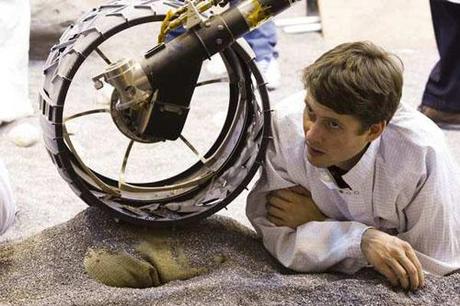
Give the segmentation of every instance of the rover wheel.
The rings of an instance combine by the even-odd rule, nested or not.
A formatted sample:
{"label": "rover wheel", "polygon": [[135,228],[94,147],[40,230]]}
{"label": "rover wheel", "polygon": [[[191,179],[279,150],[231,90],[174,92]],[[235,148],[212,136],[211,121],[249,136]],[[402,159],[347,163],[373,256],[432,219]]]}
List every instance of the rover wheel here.
{"label": "rover wheel", "polygon": [[116,109],[117,94],[110,86],[97,90],[93,85],[92,78],[120,58],[137,58],[153,46],[158,29],[169,7],[160,1],[115,1],[94,9],[68,28],[51,51],[44,67],[45,80],[40,92],[41,123],[46,147],[61,176],[65,179],[76,194],[89,205],[98,206],[111,212],[113,216],[131,222],[151,226],[182,224],[209,216],[229,204],[245,187],[255,174],[263,156],[269,136],[270,114],[268,96],[263,79],[247,49],[239,43],[234,43],[218,55],[224,61],[226,73],[223,77],[213,77],[202,68],[191,103],[189,116],[179,139],[175,141],[144,141],[129,132],[129,122],[125,120],[123,110]]}

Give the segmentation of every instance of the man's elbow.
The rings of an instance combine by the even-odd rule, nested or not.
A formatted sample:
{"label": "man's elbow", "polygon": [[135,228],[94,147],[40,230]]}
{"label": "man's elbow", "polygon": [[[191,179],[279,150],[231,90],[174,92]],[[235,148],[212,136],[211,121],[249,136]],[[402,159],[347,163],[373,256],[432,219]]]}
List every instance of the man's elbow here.
{"label": "man's elbow", "polygon": [[287,268],[297,272],[308,273],[312,273],[325,272],[329,267],[327,258],[324,258],[321,253],[309,248],[307,249],[303,249],[296,240],[296,231],[291,229],[284,231],[284,237],[279,237],[274,242],[274,239],[269,239],[265,234],[263,238],[265,247],[278,261],[282,265]]}
{"label": "man's elbow", "polygon": [[306,273],[319,273],[327,271],[327,267],[324,267],[322,261],[317,258],[313,256],[309,256],[308,254],[294,255],[296,254],[290,254],[287,256],[278,256],[277,258],[280,263],[285,267],[289,269],[297,272]]}

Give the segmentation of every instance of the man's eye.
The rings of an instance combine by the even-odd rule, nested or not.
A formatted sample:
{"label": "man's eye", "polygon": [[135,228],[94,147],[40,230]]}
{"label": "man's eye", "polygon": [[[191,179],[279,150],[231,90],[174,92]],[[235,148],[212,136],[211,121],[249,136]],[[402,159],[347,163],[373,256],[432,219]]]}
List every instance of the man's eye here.
{"label": "man's eye", "polygon": [[329,121],[328,123],[328,127],[332,129],[340,129],[341,127],[337,122],[333,121]]}
{"label": "man's eye", "polygon": [[310,110],[312,109],[308,110],[308,108],[305,109],[305,114],[309,120],[313,121],[315,120],[315,116],[313,112]]}

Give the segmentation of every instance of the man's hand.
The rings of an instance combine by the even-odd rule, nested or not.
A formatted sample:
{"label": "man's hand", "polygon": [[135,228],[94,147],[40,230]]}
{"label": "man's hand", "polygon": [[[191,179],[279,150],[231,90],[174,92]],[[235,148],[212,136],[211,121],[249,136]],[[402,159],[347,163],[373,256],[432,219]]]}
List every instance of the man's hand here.
{"label": "man's hand", "polygon": [[413,249],[410,244],[396,237],[390,235],[378,230],[371,228],[364,233],[361,244],[362,251],[368,261],[375,269],[386,277],[394,287],[399,285],[404,289],[409,290],[415,290],[424,286],[424,276],[421,265]]}
{"label": "man's hand", "polygon": [[313,202],[309,191],[300,186],[296,186],[294,187],[272,191],[267,197],[267,216],[268,220],[278,226],[287,226],[294,229],[300,225],[312,221],[322,221],[326,218]]}

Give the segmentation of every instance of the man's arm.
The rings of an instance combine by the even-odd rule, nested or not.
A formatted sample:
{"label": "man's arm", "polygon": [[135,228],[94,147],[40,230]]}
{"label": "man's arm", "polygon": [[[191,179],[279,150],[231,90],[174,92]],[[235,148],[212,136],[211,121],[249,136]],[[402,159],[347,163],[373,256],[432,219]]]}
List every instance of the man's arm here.
{"label": "man's arm", "polygon": [[422,266],[414,250],[410,244],[398,238],[373,228],[370,228],[364,233],[361,246],[364,254],[366,258],[373,268],[386,277],[394,287],[400,285],[403,289],[410,290],[415,290],[424,286],[424,276]]}
{"label": "man's arm", "polygon": [[[373,228],[369,228],[364,234],[361,243],[361,248],[367,260],[377,271],[385,276],[393,286],[400,286],[405,289],[416,290],[424,285],[424,277],[421,265],[413,249],[410,244],[396,237],[392,236]],[[299,186],[295,187],[279,190],[270,193],[267,199],[267,205],[268,219],[278,226],[285,226],[295,229],[299,226],[308,222],[317,221],[324,221],[326,218],[319,210],[313,201],[309,192]]]}
{"label": "man's arm", "polygon": [[280,263],[289,268],[301,272],[323,272],[327,270],[333,270],[351,274],[368,265],[360,248],[362,235],[368,227],[360,223],[349,221],[342,222],[331,220],[306,222],[295,229],[288,226],[278,226],[269,220],[266,208],[266,197],[269,192],[258,192],[264,182],[260,180],[258,186],[248,195],[247,208],[247,215],[256,230],[260,235],[266,248]]}
{"label": "man's arm", "polygon": [[16,206],[13,199],[7,171],[2,162],[0,160],[0,235],[4,233],[9,226],[13,223],[16,211]]}
{"label": "man's arm", "polygon": [[437,275],[446,275],[460,268],[460,169],[446,149],[436,152],[432,150],[427,154],[425,162],[427,166],[426,176],[420,180],[419,187],[411,200],[404,210],[406,220],[406,229],[398,234],[399,238],[409,243],[416,251],[424,270]]}
{"label": "man's arm", "polygon": [[423,285],[423,275],[414,272],[420,270],[419,264],[428,272],[439,275],[444,275],[460,270],[460,169],[451,156],[445,143],[441,141],[435,149],[429,148],[424,158],[426,169],[425,173],[420,179],[414,194],[400,196],[408,202],[403,211],[406,223],[405,228],[395,237],[373,229],[368,230],[363,237],[363,252],[374,267],[389,279],[399,279],[399,283],[404,287],[409,283],[413,286],[418,282]]}
{"label": "man's arm", "polygon": [[296,186],[290,188],[277,190],[269,193],[266,206],[268,220],[278,226],[286,226],[295,229],[299,226],[308,222],[315,221],[324,221],[326,217],[318,208],[312,199],[309,191],[300,186]]}
{"label": "man's arm", "polygon": [[288,188],[297,185],[291,177],[287,170],[287,161],[289,153],[283,150],[279,143],[278,137],[275,129],[273,141],[268,146],[262,174],[256,185],[249,195],[247,201],[247,216],[262,239],[267,250],[285,266],[294,270],[302,272],[320,272],[330,269],[352,274],[368,264],[361,251],[361,239],[364,232],[369,227],[358,222],[340,222],[332,220],[314,221],[303,224],[294,229],[287,226],[278,226],[269,220],[266,204],[269,193],[279,189]]}

